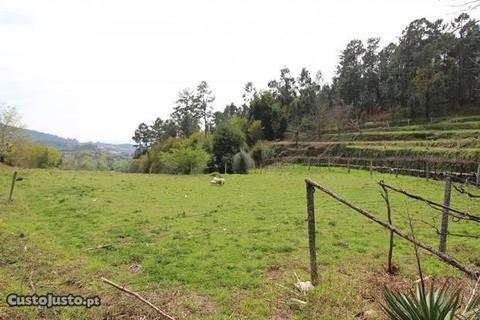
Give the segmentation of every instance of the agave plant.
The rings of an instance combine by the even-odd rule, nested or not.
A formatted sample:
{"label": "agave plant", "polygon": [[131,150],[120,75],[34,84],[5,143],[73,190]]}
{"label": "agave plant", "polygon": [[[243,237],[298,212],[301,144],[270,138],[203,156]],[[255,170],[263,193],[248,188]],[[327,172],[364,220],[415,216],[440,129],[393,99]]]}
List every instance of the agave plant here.
{"label": "agave plant", "polygon": [[409,292],[409,294],[405,294],[388,290],[385,291],[385,296],[386,304],[382,308],[390,320],[451,320],[455,319],[455,314],[459,308],[460,298],[460,291],[451,292],[445,284],[439,289],[435,289],[432,283],[430,292],[426,293],[422,286],[418,285],[414,292]]}
{"label": "agave plant", "polygon": [[[410,291],[407,295],[397,291],[393,291],[386,289],[384,293],[386,304],[381,306],[383,310],[390,320],[452,320],[456,319],[461,320],[480,320],[480,296],[476,295],[476,290],[480,283],[479,277],[464,310],[460,311],[460,306],[462,299],[460,290],[450,290],[446,283],[440,289],[435,289],[432,281],[429,293],[426,292],[424,280],[420,260],[415,240],[414,243],[414,249],[418,270],[420,277],[420,284],[416,287],[415,292]],[[415,239],[411,217],[409,216],[411,230],[413,239]]]}

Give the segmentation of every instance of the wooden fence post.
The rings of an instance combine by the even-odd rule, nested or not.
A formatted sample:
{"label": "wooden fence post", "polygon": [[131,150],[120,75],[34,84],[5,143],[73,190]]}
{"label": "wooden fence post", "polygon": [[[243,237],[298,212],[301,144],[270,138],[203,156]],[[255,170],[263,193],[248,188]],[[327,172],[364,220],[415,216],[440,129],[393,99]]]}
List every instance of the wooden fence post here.
{"label": "wooden fence post", "polygon": [[314,197],[315,187],[308,182],[306,182],[307,209],[308,223],[309,252],[310,254],[310,265],[311,279],[312,285],[316,286],[319,282],[318,275],[316,257],[316,243],[315,224]]}
{"label": "wooden fence post", "polygon": [[425,177],[427,181],[429,181],[430,175],[430,170],[428,161],[426,161],[425,166]]}
{"label": "wooden fence post", "polygon": [[374,161],[370,160],[370,170],[369,168],[370,172],[370,176],[371,175],[373,174],[373,162]]}
{"label": "wooden fence post", "polygon": [[14,171],[12,180],[11,185],[8,201],[9,202],[11,202],[13,199],[13,197],[15,186],[17,179],[17,171]]}
{"label": "wooden fence post", "polygon": [[[441,231],[440,238],[439,251],[443,253],[447,252],[446,251],[446,246],[448,229],[448,225],[449,211],[447,208],[443,208],[442,212],[441,225]],[[450,177],[447,177],[446,180],[444,197],[444,201],[443,205],[448,208],[450,205],[451,185],[451,181]]]}
{"label": "wooden fence post", "polygon": [[397,161],[399,160],[395,161],[395,177],[398,178],[398,170],[399,168],[398,169],[399,162]]}
{"label": "wooden fence post", "polygon": [[350,159],[347,159],[347,170],[349,174],[350,172]]}
{"label": "wooden fence post", "polygon": [[[393,255],[394,239],[394,235],[393,231],[390,230],[390,235],[389,248],[387,264],[387,271],[390,275],[394,273],[392,261]],[[388,224],[393,225],[391,214],[391,208],[389,199],[388,190],[383,183],[381,180],[380,185],[383,191],[382,196],[385,202],[386,208],[387,208],[387,212]]]}
{"label": "wooden fence post", "polygon": [[476,178],[476,186],[479,187],[480,185],[480,162],[477,167]]}
{"label": "wooden fence post", "polygon": [[330,164],[330,158],[328,161],[328,170],[330,170],[330,166],[331,162]]}

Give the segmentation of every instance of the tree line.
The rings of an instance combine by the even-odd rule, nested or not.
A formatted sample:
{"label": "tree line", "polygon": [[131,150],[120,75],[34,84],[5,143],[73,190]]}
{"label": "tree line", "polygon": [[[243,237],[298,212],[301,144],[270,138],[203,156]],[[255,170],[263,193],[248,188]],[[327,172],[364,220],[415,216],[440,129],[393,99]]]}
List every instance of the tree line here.
{"label": "tree line", "polygon": [[[361,123],[368,121],[409,119],[415,121],[461,113],[478,113],[480,104],[480,27],[466,12],[451,21],[446,23],[442,20],[430,21],[424,18],[412,21],[402,32],[397,41],[380,48],[380,38],[370,38],[365,42],[357,39],[351,40],[341,52],[335,75],[329,82],[325,82],[320,71],[313,75],[304,67],[296,77],[287,67],[282,68],[278,79],[268,81],[268,89],[257,90],[250,81],[245,85],[242,105],[229,104],[221,111],[214,111],[215,97],[207,82],[202,80],[194,90],[188,89],[181,90],[170,118],[165,120],[158,118],[151,124],[141,123],[132,135],[136,145],[135,159],[143,158],[146,163],[140,171],[151,171],[158,153],[169,154],[173,147],[172,141],[181,141],[182,148],[196,148],[200,145],[187,139],[200,131],[203,136],[200,150],[206,151],[205,166],[211,170],[222,170],[227,162],[227,171],[235,154],[257,148],[257,142],[262,140],[293,139],[314,139],[327,130],[359,129]],[[170,168],[176,167],[171,162],[164,159],[164,164],[170,162]],[[261,155],[269,153],[262,149]],[[194,140],[198,141],[199,135]]]}

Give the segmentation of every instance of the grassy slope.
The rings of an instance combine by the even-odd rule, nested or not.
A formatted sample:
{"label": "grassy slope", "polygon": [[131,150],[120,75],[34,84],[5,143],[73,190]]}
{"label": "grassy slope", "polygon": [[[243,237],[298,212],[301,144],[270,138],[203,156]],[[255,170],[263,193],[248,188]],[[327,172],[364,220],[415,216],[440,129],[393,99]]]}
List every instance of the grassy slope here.
{"label": "grassy slope", "polygon": [[[180,318],[251,319],[278,317],[335,319],[350,317],[360,311],[377,305],[371,298],[381,287],[373,287],[368,279],[380,273],[385,262],[388,234],[382,228],[317,192],[318,262],[323,282],[309,298],[309,305],[302,308],[280,302],[289,299],[288,292],[273,283],[292,287],[294,271],[304,279],[308,279],[308,260],[304,178],[309,177],[384,217],[385,210],[375,182],[381,179],[440,201],[443,193],[443,183],[407,177],[397,177],[352,170],[351,175],[340,169],[313,168],[309,173],[305,167],[294,166],[281,169],[271,169],[254,174],[228,176],[224,188],[208,185],[209,176],[130,175],[104,172],[73,172],[53,170],[22,170],[23,181],[19,182],[15,202],[7,206],[4,201],[12,170],[3,166],[0,171],[0,301],[4,301],[7,292],[30,293],[33,285],[38,293],[101,294],[104,306],[95,309],[69,308],[45,310],[0,308],[0,317],[36,319],[40,314],[52,318],[77,319],[92,318],[123,313],[132,317],[150,313],[148,309],[100,283],[99,277],[104,276],[139,291]],[[406,231],[407,227],[406,213],[438,224],[437,214],[425,206],[392,194],[394,221]],[[451,237],[448,251],[472,266],[480,250],[480,243],[471,239]],[[411,246],[403,241],[397,241],[394,258],[405,278],[416,279]],[[457,271],[424,253],[425,274],[460,276]],[[479,212],[480,204],[454,192],[452,202],[454,206]],[[438,236],[429,228],[416,221],[415,227],[420,239],[437,246]],[[451,223],[451,232],[476,232],[479,227],[463,223]],[[113,249],[87,250],[100,244],[113,244]],[[129,266],[142,265],[142,272],[129,273]]]}

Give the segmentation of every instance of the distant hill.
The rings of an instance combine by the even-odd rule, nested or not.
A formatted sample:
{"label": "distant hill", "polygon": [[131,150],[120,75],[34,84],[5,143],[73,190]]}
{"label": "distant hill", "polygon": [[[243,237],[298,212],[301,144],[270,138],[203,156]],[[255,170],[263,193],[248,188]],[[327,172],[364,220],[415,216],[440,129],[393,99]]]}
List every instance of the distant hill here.
{"label": "distant hill", "polygon": [[82,149],[82,150],[89,149],[96,150],[107,151],[113,154],[121,155],[126,156],[130,156],[134,153],[135,147],[131,144],[112,144],[100,142],[92,142],[80,143],[77,139],[65,138],[55,135],[37,131],[28,129],[23,129],[24,133],[28,137],[34,142],[39,143],[43,143],[56,148],[65,153],[73,152]]}

